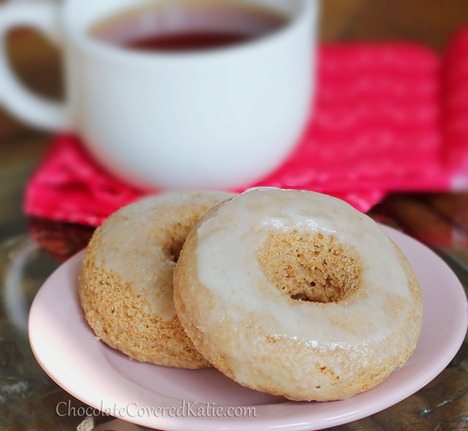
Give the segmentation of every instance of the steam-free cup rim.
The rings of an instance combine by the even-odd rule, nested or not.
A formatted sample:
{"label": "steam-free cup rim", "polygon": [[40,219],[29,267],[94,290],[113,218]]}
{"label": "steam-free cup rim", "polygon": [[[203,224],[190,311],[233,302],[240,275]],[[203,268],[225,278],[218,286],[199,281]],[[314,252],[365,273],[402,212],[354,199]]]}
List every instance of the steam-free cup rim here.
{"label": "steam-free cup rim", "polygon": [[63,6],[62,13],[63,31],[66,39],[71,42],[79,49],[99,58],[119,62],[131,60],[139,64],[166,61],[187,63],[195,61],[199,62],[210,61],[216,59],[223,60],[230,58],[252,54],[260,50],[267,49],[282,41],[305,26],[315,25],[318,13],[318,0],[289,0],[296,2],[298,10],[285,25],[270,34],[252,40],[247,42],[213,50],[206,50],[179,52],[149,52],[123,49],[117,45],[108,44],[95,39],[88,30],[93,23],[93,19],[83,28],[75,24],[73,20],[73,7],[78,0],[67,0]]}

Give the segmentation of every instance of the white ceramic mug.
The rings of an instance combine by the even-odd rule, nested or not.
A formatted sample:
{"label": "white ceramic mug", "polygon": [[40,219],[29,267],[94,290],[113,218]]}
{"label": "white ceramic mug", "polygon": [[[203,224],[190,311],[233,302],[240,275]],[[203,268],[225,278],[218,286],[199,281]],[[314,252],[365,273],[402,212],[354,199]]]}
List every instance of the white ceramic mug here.
{"label": "white ceramic mug", "polygon": [[[118,11],[133,7],[148,0],[64,0],[63,3],[13,3],[0,7],[0,103],[21,119],[33,125],[47,129],[74,131],[83,138],[90,152],[102,165],[121,178],[139,186],[170,189],[185,188],[233,188],[260,178],[279,165],[293,147],[303,128],[309,111],[314,81],[314,54],[317,7],[317,0],[243,0],[251,3],[266,4],[287,14],[291,18],[286,25],[273,34],[231,47],[199,52],[158,53],[129,50],[100,42],[89,35],[89,26]],[[5,50],[5,36],[9,30],[18,26],[30,26],[43,32],[64,50],[67,98],[65,103],[57,104],[32,94],[19,83],[9,66]]]}

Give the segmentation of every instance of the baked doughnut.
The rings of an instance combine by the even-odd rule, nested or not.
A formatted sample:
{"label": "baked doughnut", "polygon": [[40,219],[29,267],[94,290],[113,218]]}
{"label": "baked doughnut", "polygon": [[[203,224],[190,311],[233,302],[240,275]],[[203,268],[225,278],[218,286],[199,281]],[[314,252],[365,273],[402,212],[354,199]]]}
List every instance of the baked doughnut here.
{"label": "baked doughnut", "polygon": [[420,289],[410,264],[393,242],[385,235],[376,223],[341,200],[314,192],[261,188],[251,190],[222,204],[208,213],[186,239],[174,276],[174,301],[180,321],[197,349],[212,365],[237,382],[250,388],[295,400],[340,400],[369,389],[381,382],[395,369],[405,363],[415,348],[420,332],[422,317]]}
{"label": "baked doughnut", "polygon": [[180,325],[175,312],[172,296],[172,281],[173,271],[182,245],[189,231],[209,209],[233,195],[220,192],[179,192],[146,198],[123,208],[111,215],[94,234],[86,251],[80,279],[79,296],[86,320],[98,338],[114,348],[137,360],[173,367],[194,368],[209,367],[208,363],[195,349]]}

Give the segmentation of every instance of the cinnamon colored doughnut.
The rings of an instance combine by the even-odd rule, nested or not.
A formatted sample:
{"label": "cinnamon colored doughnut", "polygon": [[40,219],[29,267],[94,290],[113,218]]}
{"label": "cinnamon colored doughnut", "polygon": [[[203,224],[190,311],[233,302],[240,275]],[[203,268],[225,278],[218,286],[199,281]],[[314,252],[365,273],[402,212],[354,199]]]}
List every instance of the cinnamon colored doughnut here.
{"label": "cinnamon colored doughnut", "polygon": [[420,289],[413,271],[407,259],[374,221],[339,199],[314,192],[262,188],[254,189],[225,202],[208,213],[186,239],[174,276],[174,301],[180,321],[199,352],[214,366],[230,378],[247,387],[296,400],[340,400],[369,389],[381,382],[394,370],[404,364],[415,349],[421,329],[422,311]]}
{"label": "cinnamon colored doughnut", "polygon": [[97,337],[112,347],[137,360],[167,366],[189,368],[200,368],[209,366],[208,362],[198,353],[180,325],[175,312],[172,296],[172,276],[181,247],[189,231],[209,209],[233,195],[220,192],[165,193],[144,199],[123,208],[110,216],[94,234],[86,251],[80,279],[79,294],[85,317]]}

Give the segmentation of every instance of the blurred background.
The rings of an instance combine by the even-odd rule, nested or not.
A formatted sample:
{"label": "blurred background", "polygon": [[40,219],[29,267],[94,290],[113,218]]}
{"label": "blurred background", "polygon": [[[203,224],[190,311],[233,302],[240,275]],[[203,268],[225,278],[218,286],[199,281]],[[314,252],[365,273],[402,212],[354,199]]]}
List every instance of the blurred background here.
{"label": "blurred background", "polygon": [[[422,43],[440,52],[447,44],[455,31],[468,22],[468,2],[461,0],[395,0],[391,1],[381,0],[321,0],[320,42],[377,41],[400,40]],[[42,37],[34,32],[25,29],[12,32],[8,46],[15,68],[24,81],[41,94],[58,98],[62,95],[59,52]],[[0,121],[2,140],[20,138],[27,136],[20,125],[2,111]],[[9,0],[19,2],[27,2],[32,0]],[[1,0],[0,4],[8,2]]]}
{"label": "blurred background", "polygon": [[[320,35],[320,42],[379,41],[398,40],[411,41],[423,44],[441,53],[457,29],[468,20],[468,2],[463,0],[327,0],[321,2]],[[2,207],[0,214],[0,230],[9,225],[13,227],[7,220],[11,217],[17,218],[21,204],[22,191],[28,176],[44,151],[48,142],[48,135],[29,127],[15,119],[0,107],[0,200]],[[28,29],[18,29],[11,33],[8,42],[8,50],[15,70],[23,81],[33,90],[40,94],[58,99],[63,95],[59,52],[40,35]],[[16,230],[22,230],[18,223],[14,223]]]}
{"label": "blurred background", "polygon": [[[468,2],[464,0],[344,0],[321,0],[320,42],[380,41],[397,40],[419,42],[441,52],[447,44],[455,31],[468,22]],[[41,94],[59,99],[62,93],[59,52],[42,37],[36,33],[25,29],[12,32],[8,45],[12,62],[19,76],[34,90]],[[2,110],[0,110],[0,130],[2,143],[37,136],[37,131],[27,129]],[[7,149],[2,144],[2,158]],[[19,2],[29,0],[15,0]],[[0,4],[7,2],[2,0]]]}

